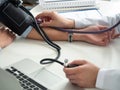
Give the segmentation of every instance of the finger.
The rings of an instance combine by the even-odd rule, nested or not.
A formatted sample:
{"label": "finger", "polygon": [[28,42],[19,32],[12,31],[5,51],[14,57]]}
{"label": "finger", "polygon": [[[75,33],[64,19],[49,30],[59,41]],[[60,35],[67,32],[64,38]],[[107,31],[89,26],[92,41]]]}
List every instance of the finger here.
{"label": "finger", "polygon": [[101,45],[105,46],[108,45],[111,40],[111,37],[109,33],[111,32],[106,32],[101,34],[102,37],[100,41]]}
{"label": "finger", "polygon": [[77,74],[72,74],[70,75],[66,74],[66,77],[69,79],[77,79],[77,77],[78,79]]}
{"label": "finger", "polygon": [[115,32],[116,33],[114,29],[111,31],[111,39],[115,38],[114,37],[115,34],[116,36]]}
{"label": "finger", "polygon": [[108,45],[111,41],[111,32],[105,32],[103,37],[103,41],[104,45]]}
{"label": "finger", "polygon": [[42,26],[51,26],[52,24],[52,22],[43,22],[39,25]]}
{"label": "finger", "polygon": [[15,34],[11,31],[9,31],[9,33],[11,36],[15,36]]}
{"label": "finger", "polygon": [[103,43],[104,41],[106,45],[111,41],[111,37],[110,32],[105,32],[104,38],[103,39]]}
{"label": "finger", "polygon": [[94,39],[92,43],[90,43],[96,45],[101,46],[105,46],[106,44],[104,40],[105,38],[103,36],[102,38],[98,38]]}
{"label": "finger", "polygon": [[3,32],[7,33],[7,35],[11,36],[11,34],[9,30],[7,29]]}
{"label": "finger", "polygon": [[112,39],[112,35],[113,31],[109,31],[108,34],[108,38],[110,43]]}
{"label": "finger", "polygon": [[75,85],[79,85],[79,81],[75,79],[69,79],[70,82]]}
{"label": "finger", "polygon": [[73,64],[82,65],[88,62],[85,60],[75,60],[73,61],[69,64]]}
{"label": "finger", "polygon": [[97,42],[96,45],[102,46],[106,46],[106,42],[103,40],[104,41]]}
{"label": "finger", "polygon": [[5,27],[1,26],[3,27],[0,27],[0,30],[3,31],[5,30]]}
{"label": "finger", "polygon": [[120,34],[117,34],[113,36],[112,39],[114,39],[120,37]]}
{"label": "finger", "polygon": [[43,12],[37,15],[36,18],[40,18],[47,17],[51,17],[52,15],[52,11],[43,11]]}
{"label": "finger", "polygon": [[0,31],[3,27],[4,26],[0,26]]}
{"label": "finger", "polygon": [[13,32],[11,31],[9,32],[12,38],[15,39],[16,38],[16,34]]}
{"label": "finger", "polygon": [[16,37],[14,33],[7,28],[6,29],[4,32],[6,32],[10,37],[15,38]]}
{"label": "finger", "polygon": [[101,34],[89,35],[89,38],[88,43],[95,44],[93,45],[105,46],[106,44],[104,40],[105,38],[106,40],[107,34],[108,33],[103,33]]}
{"label": "finger", "polygon": [[47,16],[47,14],[43,12],[41,13],[40,13],[35,17],[37,18],[41,18]]}
{"label": "finger", "polygon": [[78,71],[78,67],[73,67],[75,68],[64,68],[63,70],[65,73],[67,78],[67,75],[72,75],[76,74],[79,70]]}
{"label": "finger", "polygon": [[108,40],[106,39],[102,39],[97,42],[94,43],[97,45],[102,46],[106,46],[108,42]]}
{"label": "finger", "polygon": [[108,45],[110,41],[106,35],[106,38],[103,39],[103,44],[104,46]]}

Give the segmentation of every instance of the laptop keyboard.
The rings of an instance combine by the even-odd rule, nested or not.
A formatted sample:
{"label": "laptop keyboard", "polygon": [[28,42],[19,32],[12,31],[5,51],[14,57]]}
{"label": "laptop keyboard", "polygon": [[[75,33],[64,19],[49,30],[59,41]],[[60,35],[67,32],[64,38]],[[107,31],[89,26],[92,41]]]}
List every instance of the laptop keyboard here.
{"label": "laptop keyboard", "polygon": [[11,67],[8,69],[5,70],[7,71],[13,75],[19,80],[20,84],[23,88],[23,90],[46,90],[48,89],[38,83],[34,80],[30,78],[26,75],[21,72],[14,67]]}

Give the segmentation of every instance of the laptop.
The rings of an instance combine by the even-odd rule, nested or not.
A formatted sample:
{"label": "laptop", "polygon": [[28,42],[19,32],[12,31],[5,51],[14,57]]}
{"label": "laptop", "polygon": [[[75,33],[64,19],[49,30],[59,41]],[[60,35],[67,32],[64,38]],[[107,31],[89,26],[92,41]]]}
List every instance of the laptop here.
{"label": "laptop", "polygon": [[63,78],[54,73],[51,72],[44,67],[37,63],[32,60],[28,59],[24,59],[20,61],[4,68],[5,69],[0,68],[0,90],[53,90],[56,86],[60,84]]}

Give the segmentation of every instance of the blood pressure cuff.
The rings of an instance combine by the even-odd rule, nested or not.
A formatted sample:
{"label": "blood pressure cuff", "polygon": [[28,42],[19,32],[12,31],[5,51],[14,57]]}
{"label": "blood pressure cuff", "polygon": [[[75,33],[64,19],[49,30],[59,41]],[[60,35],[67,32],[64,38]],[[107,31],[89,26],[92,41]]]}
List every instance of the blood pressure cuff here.
{"label": "blood pressure cuff", "polygon": [[32,17],[29,15],[23,10],[19,7],[14,6],[11,2],[8,1],[10,0],[1,0],[0,3],[0,22],[1,22],[9,28],[14,32],[19,35],[23,34],[26,29],[33,23]]}

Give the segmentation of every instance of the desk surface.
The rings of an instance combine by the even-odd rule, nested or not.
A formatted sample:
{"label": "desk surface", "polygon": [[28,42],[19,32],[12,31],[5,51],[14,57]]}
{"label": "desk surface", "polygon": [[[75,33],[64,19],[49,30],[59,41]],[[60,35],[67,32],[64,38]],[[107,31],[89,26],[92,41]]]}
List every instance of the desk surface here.
{"label": "desk surface", "polygon": [[[119,68],[120,60],[119,61],[120,55],[119,56],[120,49],[119,44],[120,46],[120,38],[117,39],[110,43],[111,44],[106,47],[103,47],[89,44],[82,42],[75,42],[71,43],[67,42],[56,42],[57,44],[61,46],[62,50],[61,51],[61,56],[59,60],[62,61],[66,58],[68,58],[71,62],[71,60],[80,59],[85,59],[97,65],[102,68]],[[50,57],[54,57],[56,56],[56,52],[55,52],[44,42],[37,41],[33,40],[19,39],[17,40],[9,46],[7,48],[3,49],[0,55],[0,66],[4,68],[4,67],[21,60],[25,58],[29,58],[33,60],[38,63],[43,58]],[[52,64],[48,66],[48,70],[51,71],[59,76],[62,76],[64,79],[65,77],[65,76],[63,72],[63,68],[62,66],[55,63]],[[85,89],[87,88],[81,89],[80,88],[78,89],[77,87],[73,86],[66,80],[64,83],[59,86],[59,89],[57,88],[56,90],[100,90],[98,89]],[[69,85],[69,89],[68,87]]]}
{"label": "desk surface", "polygon": [[[59,60],[62,61],[67,58],[68,59],[71,61],[71,60],[80,59],[85,59],[97,65],[101,68],[120,68],[119,66],[120,62],[119,57],[120,59],[120,54],[119,56],[120,50],[120,46],[119,48],[120,42],[120,38],[113,40],[108,46],[105,47],[93,45],[83,42],[72,42],[72,43],[61,41],[63,42],[55,42],[62,48],[61,52],[61,56]],[[37,63],[39,63],[40,60],[47,57],[53,57],[53,59],[56,55],[56,52],[48,45],[45,42],[34,40],[25,39],[21,38],[17,38],[12,44],[5,48],[4,48],[0,54],[0,67],[4,68],[4,67],[21,60],[25,58],[29,58],[33,60]],[[67,81],[66,82],[60,85],[56,90],[100,90],[98,89],[94,89],[84,88],[85,89],[78,88],[72,85]],[[55,63],[52,64],[48,66],[48,68],[51,71],[65,78],[64,72],[63,71],[63,67]],[[55,67],[57,68],[54,68]]]}
{"label": "desk surface", "polygon": [[113,14],[118,13],[120,12],[120,5],[119,7],[120,3],[120,0],[111,1],[113,0],[109,1],[111,2],[107,1],[100,1],[96,4],[98,4],[98,7],[100,7],[99,11],[100,11],[102,15],[109,15]]}

